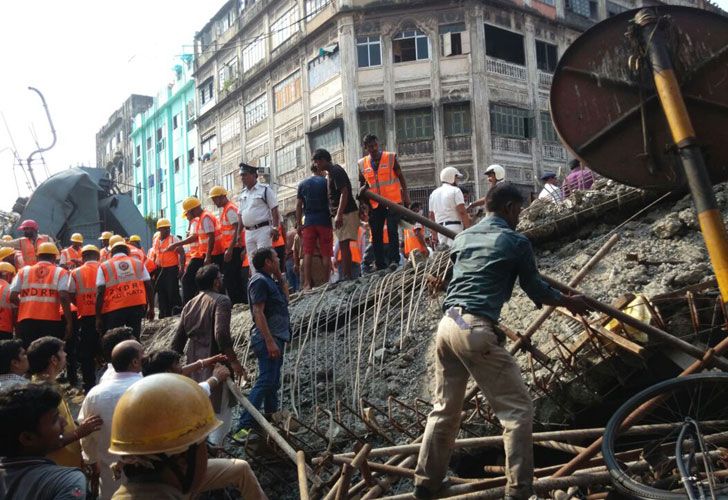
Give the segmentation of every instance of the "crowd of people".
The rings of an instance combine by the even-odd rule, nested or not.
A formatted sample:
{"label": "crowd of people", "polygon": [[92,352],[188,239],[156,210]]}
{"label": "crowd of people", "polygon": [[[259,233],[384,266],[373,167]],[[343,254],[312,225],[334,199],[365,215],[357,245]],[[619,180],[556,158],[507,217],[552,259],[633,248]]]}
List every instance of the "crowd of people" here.
{"label": "crowd of people", "polygon": [[[324,148],[314,151],[311,175],[298,185],[296,207],[287,224],[279,212],[275,189],[258,181],[258,168],[241,162],[242,191],[236,198],[219,185],[207,193],[219,216],[204,208],[201,199],[189,196],[182,204],[190,228],[184,237],[173,236],[171,220],[159,218],[150,249],[143,250],[139,235],[121,236],[103,230],[99,246],[85,243],[82,234],[74,233],[63,250],[30,219],[18,225],[24,236],[0,241],[0,417],[8,424],[0,440],[0,498],[181,498],[226,486],[237,488],[246,498],[266,498],[248,464],[241,460],[209,458],[229,436],[241,444],[258,437],[257,416],[243,410],[234,425],[231,408],[238,402],[228,385],[248,378],[233,348],[231,321],[233,304],[248,303],[251,316],[250,348],[258,363],[257,377],[248,397],[253,406],[268,418],[280,408],[278,397],[284,353],[291,336],[288,302],[292,291],[306,292],[325,282],[354,279],[369,271],[395,269],[414,254],[426,258],[433,249],[451,248],[454,271],[445,302],[446,312],[438,330],[438,377],[452,370],[447,387],[438,382],[438,403],[429,420],[416,477],[420,493],[436,489],[444,473],[468,373],[473,374],[509,433],[513,491],[528,489],[530,420],[529,405],[517,367],[501,347],[496,326],[501,304],[507,300],[516,277],[533,301],[583,311],[583,303],[555,292],[539,280],[528,242],[514,231],[524,199],[505,178],[505,168],[492,164],[486,171],[489,195],[468,205],[459,183],[464,177],[454,166],[440,171],[441,184],[429,197],[427,215],[419,202],[410,203],[407,182],[394,153],[380,150],[376,136],[366,135],[362,143],[366,154],[358,163],[360,189],[355,192],[347,173]],[[143,320],[180,316],[168,348],[148,353],[140,342]],[[453,239],[426,231],[421,222],[409,223],[388,205],[358,194],[365,189],[463,235]],[[594,182],[577,163],[559,191],[552,176],[544,179],[554,202]],[[498,366],[479,366],[466,337],[499,356]],[[470,209],[484,205],[490,215],[474,226]],[[75,419],[66,397],[83,394],[83,402]],[[484,233],[503,233],[506,238],[485,238]],[[68,383],[73,390],[62,390],[58,381]]]}

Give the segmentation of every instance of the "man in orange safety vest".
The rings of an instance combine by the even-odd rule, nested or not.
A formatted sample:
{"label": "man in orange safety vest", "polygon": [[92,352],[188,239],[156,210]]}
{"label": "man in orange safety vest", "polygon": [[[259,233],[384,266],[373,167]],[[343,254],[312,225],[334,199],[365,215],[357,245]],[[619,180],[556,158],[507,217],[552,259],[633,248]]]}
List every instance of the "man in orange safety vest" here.
{"label": "man in orange safety vest", "polygon": [[22,258],[23,265],[34,265],[38,260],[36,256],[40,245],[46,242],[54,242],[50,236],[43,234],[39,234],[39,225],[35,220],[27,219],[18,226],[18,230],[23,231],[23,236],[9,241],[0,241],[0,246],[5,247],[9,247],[19,251]]}
{"label": "man in orange safety vest", "polygon": [[224,251],[224,260],[221,270],[223,274],[223,285],[233,304],[243,303],[243,298],[246,292],[242,285],[242,277],[241,270],[243,245],[240,236],[240,221],[239,210],[236,204],[229,200],[227,190],[221,186],[214,186],[209,193],[210,198],[217,207],[222,209],[220,219],[221,244]]}
{"label": "man in orange safety vest", "polygon": [[70,239],[71,245],[61,251],[60,264],[63,267],[70,270],[82,265],[82,247],[84,240],[82,234],[78,233],[73,233]]}
{"label": "man in orange safety vest", "polygon": [[16,272],[15,268],[10,263],[4,262],[0,262],[0,340],[9,340],[13,338],[13,333],[17,317],[17,307],[10,301],[10,284]]}
{"label": "man in orange safety vest", "polygon": [[155,291],[158,297],[159,319],[178,314],[182,306],[179,285],[179,279],[184,271],[185,259],[185,253],[183,247],[179,247],[175,250],[170,250],[171,245],[179,241],[177,237],[171,234],[171,221],[161,217],[156,224],[158,235],[153,239],[152,252],[157,270],[157,277],[155,283]]}

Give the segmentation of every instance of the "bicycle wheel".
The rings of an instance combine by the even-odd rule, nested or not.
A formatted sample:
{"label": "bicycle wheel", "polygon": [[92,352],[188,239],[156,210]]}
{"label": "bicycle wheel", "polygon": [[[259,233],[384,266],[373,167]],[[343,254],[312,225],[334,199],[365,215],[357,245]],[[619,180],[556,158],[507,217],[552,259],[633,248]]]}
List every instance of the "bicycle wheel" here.
{"label": "bicycle wheel", "polygon": [[[602,447],[604,461],[613,479],[613,484],[621,493],[643,499],[686,499],[688,495],[678,468],[677,459],[690,464],[693,486],[707,492],[706,498],[710,498],[713,491],[716,498],[728,498],[728,450],[722,446],[728,446],[728,373],[703,373],[669,380],[657,384],[639,393],[625,402],[610,419],[605,430]],[[676,456],[676,447],[683,425],[688,418],[695,421],[705,447],[703,451],[695,449],[693,440],[680,442],[683,452],[700,460],[688,460],[686,456]],[[628,417],[639,408],[641,413],[637,419]],[[628,429],[637,424],[639,429]]]}

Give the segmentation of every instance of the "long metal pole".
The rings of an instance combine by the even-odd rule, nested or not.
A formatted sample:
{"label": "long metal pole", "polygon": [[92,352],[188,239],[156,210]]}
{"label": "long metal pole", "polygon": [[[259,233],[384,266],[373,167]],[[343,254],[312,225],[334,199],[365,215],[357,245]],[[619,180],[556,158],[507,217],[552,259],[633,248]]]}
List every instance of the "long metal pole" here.
{"label": "long metal pole", "polygon": [[394,212],[410,220],[413,220],[420,223],[424,226],[449,238],[454,239],[457,233],[435,222],[428,218],[414,212],[399,204],[393,202],[367,189],[363,189],[360,193],[360,196],[377,202],[387,207]]}

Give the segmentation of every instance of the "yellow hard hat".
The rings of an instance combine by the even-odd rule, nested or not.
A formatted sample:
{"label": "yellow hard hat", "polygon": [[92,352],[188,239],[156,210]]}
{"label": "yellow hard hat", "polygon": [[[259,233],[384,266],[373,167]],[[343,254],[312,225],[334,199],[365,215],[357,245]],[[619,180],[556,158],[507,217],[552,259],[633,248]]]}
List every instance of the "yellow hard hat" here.
{"label": "yellow hard hat", "polygon": [[209,197],[212,198],[219,196],[227,196],[228,192],[224,187],[220,186],[213,186],[209,192]]}
{"label": "yellow hard hat", "polygon": [[9,273],[13,275],[17,272],[15,268],[12,264],[5,262],[0,262],[0,273]]}
{"label": "yellow hard hat", "polygon": [[100,252],[99,248],[94,245],[90,244],[83,246],[81,250],[82,253],[93,252],[100,253]]}
{"label": "yellow hard hat", "polygon": [[169,219],[165,218],[159,218],[156,224],[156,229],[158,229],[166,227],[171,227],[171,223]]}
{"label": "yellow hard hat", "polygon": [[103,232],[102,232],[99,238],[99,240],[107,240],[111,238],[113,234],[113,233],[109,231],[105,231]]}
{"label": "yellow hard hat", "polygon": [[0,248],[0,261],[15,253],[15,249],[8,247],[4,247]]}
{"label": "yellow hard hat", "polygon": [[73,233],[70,239],[71,242],[78,243],[83,243],[84,241],[84,239],[81,233]]}
{"label": "yellow hard hat", "polygon": [[53,255],[58,256],[59,252],[57,247],[54,243],[50,242],[44,242],[39,245],[36,252],[37,255]]}
{"label": "yellow hard hat", "polygon": [[201,204],[200,200],[196,197],[192,196],[187,198],[183,201],[182,206],[185,211],[189,211],[193,209],[201,206]]}
{"label": "yellow hard hat", "polygon": [[9,241],[13,240],[13,237],[11,235],[7,235],[7,234],[2,236],[2,241]]}
{"label": "yellow hard hat", "polygon": [[124,238],[120,235],[112,235],[109,240],[108,245],[110,248],[114,246],[114,244],[120,242],[124,242]]}
{"label": "yellow hard hat", "polygon": [[134,234],[129,237],[129,242],[140,242],[142,241],[140,236],[135,234]]}
{"label": "yellow hard hat", "polygon": [[146,376],[129,387],[120,398],[115,408],[111,424],[111,436],[109,452],[118,455],[146,455],[164,453],[168,455],[176,455],[188,449],[191,445],[203,441],[208,435],[223,423],[216,418],[208,396],[198,384],[189,377],[168,373]]}
{"label": "yellow hard hat", "polygon": [[112,250],[118,247],[123,246],[128,248],[128,246],[126,242],[122,239],[121,241],[118,241],[110,245],[111,250]]}
{"label": "yellow hard hat", "polygon": [[181,218],[186,219],[187,217],[187,211],[185,210],[183,210],[181,216]]}

